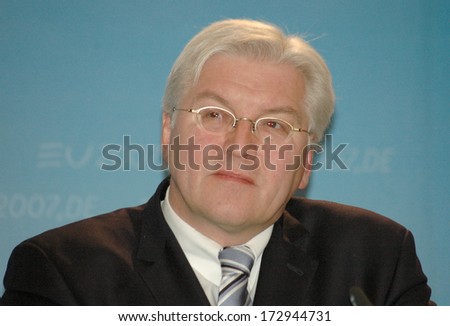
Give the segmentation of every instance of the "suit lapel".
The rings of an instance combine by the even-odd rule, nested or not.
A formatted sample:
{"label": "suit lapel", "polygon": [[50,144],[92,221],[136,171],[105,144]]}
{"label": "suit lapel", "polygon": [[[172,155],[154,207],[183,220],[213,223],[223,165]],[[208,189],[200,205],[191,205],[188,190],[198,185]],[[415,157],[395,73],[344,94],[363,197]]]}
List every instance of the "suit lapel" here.
{"label": "suit lapel", "polygon": [[267,306],[284,305],[305,305],[308,290],[317,268],[318,262],[307,255],[304,250],[304,244],[310,233],[294,218],[290,214],[286,212],[282,218],[275,224],[272,236],[263,254],[254,305],[263,305]]}
{"label": "suit lapel", "polygon": [[136,268],[146,284],[157,305],[171,305],[175,306],[196,305],[209,305],[209,302],[191,267],[169,227],[166,223],[160,207],[160,202],[164,197],[168,184],[168,179],[160,185],[155,195],[150,200],[146,208],[143,213],[143,223],[139,246],[137,254],[136,264]]}

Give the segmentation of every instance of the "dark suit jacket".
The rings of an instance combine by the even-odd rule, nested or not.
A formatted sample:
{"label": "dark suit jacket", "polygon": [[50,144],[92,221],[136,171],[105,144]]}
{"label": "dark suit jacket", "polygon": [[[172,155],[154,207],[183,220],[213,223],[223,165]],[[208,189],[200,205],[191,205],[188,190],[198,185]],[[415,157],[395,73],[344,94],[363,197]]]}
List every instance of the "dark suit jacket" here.
{"label": "dark suit jacket", "polygon": [[[169,183],[165,180],[147,204],[133,208],[127,208],[74,223],[42,234],[22,243],[13,250],[4,279],[5,290],[1,304],[23,305],[46,304],[71,305],[210,305],[194,273],[162,214],[160,204]],[[254,305],[349,305],[349,287],[360,286],[375,305],[416,305],[429,304],[430,291],[415,252],[413,237],[408,230],[388,219],[369,211],[333,203],[303,199],[292,199],[283,215],[275,225],[273,233],[264,253],[254,301]]]}

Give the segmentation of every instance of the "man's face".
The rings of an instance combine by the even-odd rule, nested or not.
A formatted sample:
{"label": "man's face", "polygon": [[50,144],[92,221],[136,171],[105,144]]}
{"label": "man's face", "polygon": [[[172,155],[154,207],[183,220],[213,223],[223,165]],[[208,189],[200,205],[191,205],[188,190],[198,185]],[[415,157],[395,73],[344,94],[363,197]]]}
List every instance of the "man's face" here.
{"label": "man's face", "polygon": [[[168,152],[169,166],[171,177],[170,199],[171,204],[180,217],[203,234],[224,245],[231,245],[246,241],[272,224],[280,217],[287,202],[297,188],[305,188],[308,182],[309,174],[301,164],[296,169],[292,168],[295,154],[299,160],[303,149],[308,144],[308,134],[303,132],[293,132],[291,136],[282,143],[286,146],[280,151],[280,145],[272,142],[263,147],[264,141],[251,131],[252,122],[240,119],[235,128],[225,133],[211,133],[198,125],[196,114],[183,111],[174,111],[174,125],[168,115],[163,115],[162,145],[177,144]],[[178,109],[197,109],[207,106],[215,106],[229,109],[238,119],[244,117],[255,121],[259,118],[267,116],[281,118],[295,127],[309,129],[307,117],[301,105],[304,95],[304,78],[293,66],[275,64],[265,61],[248,59],[244,57],[217,55],[209,59],[204,66],[197,84],[187,91]]]}

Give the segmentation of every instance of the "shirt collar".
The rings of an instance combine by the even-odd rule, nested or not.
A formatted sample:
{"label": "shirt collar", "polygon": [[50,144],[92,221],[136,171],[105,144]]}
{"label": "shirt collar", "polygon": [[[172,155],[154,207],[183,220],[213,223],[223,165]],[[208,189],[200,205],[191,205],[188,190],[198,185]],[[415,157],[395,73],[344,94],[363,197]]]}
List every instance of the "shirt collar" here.
{"label": "shirt collar", "polygon": [[[208,280],[219,286],[221,277],[221,269],[218,255],[223,246],[199,232],[181,218],[173,209],[169,201],[169,196],[170,186],[166,193],[165,199],[161,202],[161,206],[165,219],[175,236],[187,258],[194,270],[199,273]],[[273,225],[272,225],[248,241],[245,245],[251,248],[255,255],[256,260],[260,260],[262,254],[272,234]]]}

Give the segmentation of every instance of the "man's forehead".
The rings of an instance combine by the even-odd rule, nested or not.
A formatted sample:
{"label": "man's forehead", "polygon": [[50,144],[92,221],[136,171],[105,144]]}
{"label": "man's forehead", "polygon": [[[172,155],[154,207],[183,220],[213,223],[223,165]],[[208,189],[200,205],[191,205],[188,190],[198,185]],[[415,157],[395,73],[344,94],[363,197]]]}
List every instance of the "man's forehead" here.
{"label": "man's forehead", "polygon": [[[304,76],[291,64],[280,64],[268,60],[236,55],[216,54],[206,61],[196,81],[185,91],[181,105],[186,106],[205,106],[210,105],[224,107],[237,113],[243,105],[250,105],[255,109],[263,110],[265,115],[272,114],[295,115],[302,119],[302,113],[304,90]],[[251,89],[253,94],[247,93],[241,89]],[[241,102],[243,98],[246,104]],[[243,93],[243,97],[239,98]]]}

